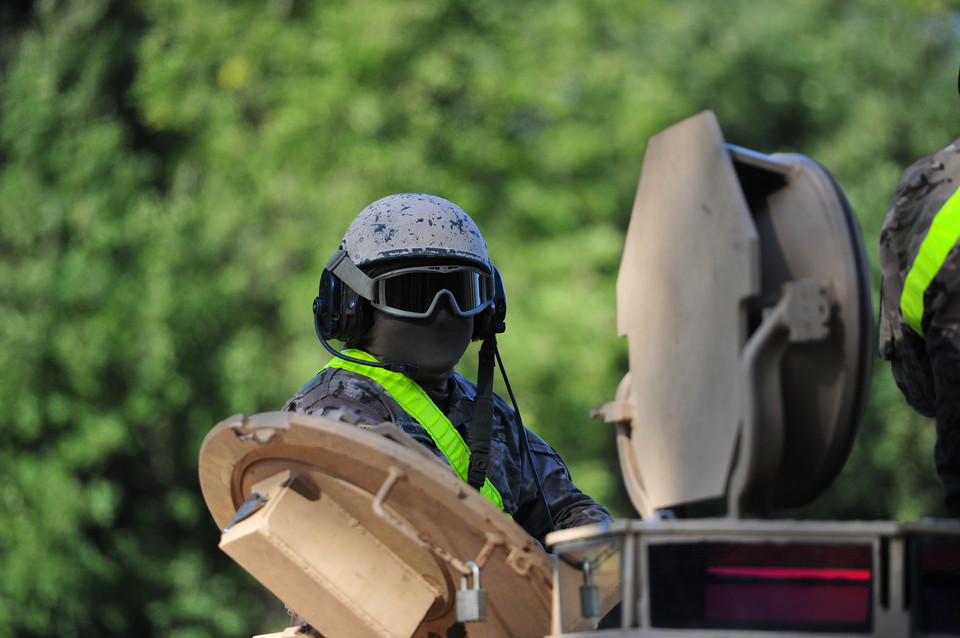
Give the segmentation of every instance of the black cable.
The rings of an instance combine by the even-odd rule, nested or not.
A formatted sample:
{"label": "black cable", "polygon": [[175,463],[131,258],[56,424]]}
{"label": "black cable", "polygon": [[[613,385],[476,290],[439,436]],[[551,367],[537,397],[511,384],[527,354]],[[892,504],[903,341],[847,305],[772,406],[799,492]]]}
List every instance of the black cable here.
{"label": "black cable", "polygon": [[353,363],[372,367],[383,368],[394,372],[398,372],[404,374],[415,371],[419,368],[415,364],[407,362],[372,362],[359,359],[348,356],[336,350],[328,343],[321,330],[319,317],[315,314],[315,325],[317,336],[324,347],[332,354],[336,357]]}
{"label": "black cable", "polygon": [[532,467],[534,477],[541,500],[549,519],[549,528],[548,533],[555,530],[555,522],[544,491],[529,444],[525,426],[523,424],[518,405],[504,367],[501,356],[498,349],[494,343],[494,351],[499,368],[514,409],[519,427],[520,443],[524,449],[524,453]]}

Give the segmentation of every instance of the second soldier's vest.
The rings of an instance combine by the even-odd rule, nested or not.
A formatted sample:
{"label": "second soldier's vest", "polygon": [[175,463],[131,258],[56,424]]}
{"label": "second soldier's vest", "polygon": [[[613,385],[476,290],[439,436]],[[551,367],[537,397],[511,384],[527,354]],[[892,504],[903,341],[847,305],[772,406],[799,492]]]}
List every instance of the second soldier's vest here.
{"label": "second soldier's vest", "polygon": [[951,196],[934,217],[928,231],[919,248],[905,280],[900,302],[901,314],[908,325],[920,336],[924,336],[923,328],[924,296],[929,285],[940,269],[948,254],[960,238],[960,189]]}

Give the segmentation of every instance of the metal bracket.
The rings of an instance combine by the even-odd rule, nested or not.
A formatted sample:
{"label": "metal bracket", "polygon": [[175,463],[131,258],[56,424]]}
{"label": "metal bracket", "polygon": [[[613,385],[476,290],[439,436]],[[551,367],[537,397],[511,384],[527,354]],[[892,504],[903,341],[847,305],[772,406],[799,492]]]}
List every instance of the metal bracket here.
{"label": "metal bracket", "polygon": [[793,343],[816,341],[826,338],[830,334],[829,324],[830,304],[827,285],[824,281],[814,278],[808,278],[784,284],[782,290],[782,299],[775,309],[782,307],[782,315],[779,320],[782,325],[786,325],[790,330],[789,341]]}
{"label": "metal bracket", "polygon": [[591,418],[601,420],[606,423],[619,423],[630,422],[634,419],[635,413],[635,408],[633,403],[629,399],[631,383],[631,376],[629,370],[621,380],[615,394],[615,400],[604,404],[601,408],[595,408],[591,409],[590,414]]}
{"label": "metal bracket", "polygon": [[462,575],[467,576],[473,573],[469,563],[473,562],[480,567],[484,565],[495,547],[505,543],[503,539],[492,534],[487,533],[487,541],[474,561],[461,561],[417,530],[387,510],[383,505],[393,488],[400,479],[405,478],[405,473],[396,467],[390,466],[388,475],[385,480],[372,503],[372,507],[377,516],[392,526],[426,550],[450,566]]}
{"label": "metal bracket", "polygon": [[738,461],[731,475],[727,492],[729,517],[740,518],[745,515],[765,515],[769,507],[770,490],[766,487],[779,470],[784,433],[782,394],[780,384],[780,365],[783,353],[789,344],[821,340],[829,335],[829,297],[826,283],[819,279],[809,278],[783,284],[779,302],[765,312],[761,324],[746,343],[741,354],[741,365],[743,401]]}

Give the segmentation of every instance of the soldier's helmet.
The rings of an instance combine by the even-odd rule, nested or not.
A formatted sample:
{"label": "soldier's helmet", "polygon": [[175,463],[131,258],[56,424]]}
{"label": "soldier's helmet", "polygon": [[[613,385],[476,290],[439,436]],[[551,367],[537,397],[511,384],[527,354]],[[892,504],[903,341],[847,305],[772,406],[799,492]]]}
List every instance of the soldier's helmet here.
{"label": "soldier's helmet", "polygon": [[488,256],[485,243],[477,226],[470,216],[456,204],[437,196],[420,193],[402,193],[385,197],[370,204],[357,215],[346,231],[340,246],[354,264],[368,271],[382,262],[417,260],[457,263],[469,263],[480,267],[488,274],[492,274],[493,266]]}

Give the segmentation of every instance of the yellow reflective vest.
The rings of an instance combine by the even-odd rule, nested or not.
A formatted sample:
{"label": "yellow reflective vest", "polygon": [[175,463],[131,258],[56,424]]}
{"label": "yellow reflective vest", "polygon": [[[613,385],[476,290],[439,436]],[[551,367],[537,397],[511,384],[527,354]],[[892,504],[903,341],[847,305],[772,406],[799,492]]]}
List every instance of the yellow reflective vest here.
{"label": "yellow reflective vest", "polygon": [[[406,412],[424,427],[457,474],[462,480],[467,481],[470,455],[470,449],[451,422],[418,384],[401,373],[355,363],[339,358],[334,358],[324,366],[343,369],[367,377],[381,385],[384,389],[399,405]],[[480,490],[481,494],[503,511],[503,504],[501,495],[486,477]],[[375,358],[363,351],[355,349],[347,349],[342,354],[361,360],[375,362]]]}

